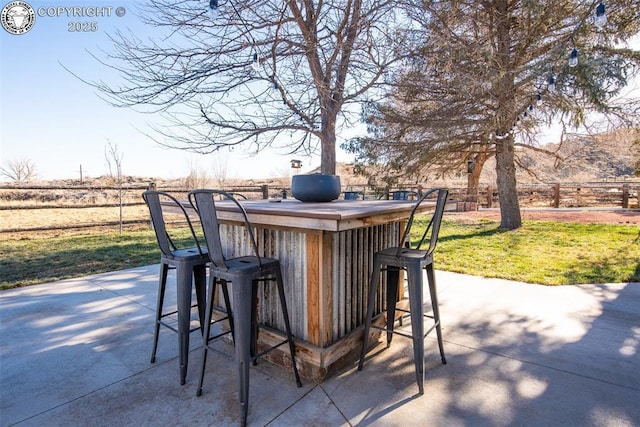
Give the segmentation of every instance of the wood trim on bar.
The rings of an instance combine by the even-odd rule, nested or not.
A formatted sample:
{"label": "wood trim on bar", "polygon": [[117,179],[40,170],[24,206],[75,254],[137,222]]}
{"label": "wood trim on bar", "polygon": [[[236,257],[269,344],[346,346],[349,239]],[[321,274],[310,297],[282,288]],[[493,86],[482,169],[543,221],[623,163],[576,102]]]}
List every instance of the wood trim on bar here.
{"label": "wood trim on bar", "polygon": [[306,234],[306,264],[307,286],[307,335],[309,342],[319,345],[320,341],[320,250],[320,234]]}
{"label": "wood trim on bar", "polygon": [[332,286],[333,280],[332,237],[331,233],[324,232],[321,237],[320,256],[320,268],[319,311],[320,330],[324,333],[319,336],[319,346],[324,347],[331,342],[333,333],[333,324],[332,320],[333,308],[333,303]]}

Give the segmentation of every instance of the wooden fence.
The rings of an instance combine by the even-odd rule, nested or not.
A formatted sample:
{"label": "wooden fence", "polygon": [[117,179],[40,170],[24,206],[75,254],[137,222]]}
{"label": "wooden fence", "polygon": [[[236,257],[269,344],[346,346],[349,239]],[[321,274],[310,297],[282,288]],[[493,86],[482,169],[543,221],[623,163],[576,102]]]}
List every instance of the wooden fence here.
{"label": "wooden fence", "polygon": [[[89,221],[85,219],[70,225],[38,224],[34,226],[14,226],[10,220],[0,221],[0,233],[89,227],[139,224],[146,222],[144,215],[145,208],[140,194],[150,186],[132,185],[124,186],[120,189],[115,187],[67,186],[30,186],[0,185],[0,218],[12,218],[19,212],[27,216],[29,210],[54,209],[66,213],[81,212],[77,210],[91,208],[118,209],[124,206],[130,209],[136,209],[136,214],[122,219],[114,218],[109,220]],[[555,208],[582,207],[615,208],[636,209],[640,208],[640,182],[596,182],[592,183],[574,183],[522,185],[518,187],[519,202],[521,207]],[[496,187],[484,186],[470,193],[464,187],[450,187],[450,200],[457,202],[459,210],[474,210],[479,207],[488,208],[500,207]],[[286,196],[290,194],[289,188],[261,185],[257,186],[237,186],[224,189],[245,195],[249,199],[263,199]],[[385,189],[375,189],[364,186],[349,186],[345,191],[362,191],[367,199],[386,198],[387,192],[399,188]],[[188,190],[184,188],[157,188],[186,198]],[[417,186],[406,185],[402,188],[416,190]],[[422,188],[429,188],[428,184],[423,184]]]}
{"label": "wooden fence", "polygon": [[[640,207],[640,182],[596,182],[592,183],[579,183],[525,184],[518,186],[518,197],[520,206],[524,207],[551,208],[618,208],[631,209]],[[468,208],[475,209],[479,207],[488,208],[495,208],[499,207],[497,188],[492,186],[482,186],[477,189],[470,191],[465,187],[450,187],[449,199],[461,203],[466,203]],[[380,197],[380,191],[376,192],[367,187],[354,187],[348,188],[351,190],[364,192],[367,197],[374,198]],[[415,190],[417,186],[405,185],[404,189]],[[428,184],[422,184],[421,188],[429,188]]]}
{"label": "wooden fence", "polygon": [[[7,209],[75,208],[120,206],[120,194],[122,194],[122,202],[126,205],[144,204],[141,196],[144,191],[156,188],[155,184],[151,183],[147,186],[135,185],[124,186],[120,188],[113,186],[32,186],[0,185],[0,210]],[[259,199],[273,197],[275,191],[279,193],[282,189],[273,189],[266,185],[259,186],[242,186],[224,189],[228,191],[241,193],[252,199]],[[189,190],[182,187],[165,187],[157,189],[186,197]]]}
{"label": "wooden fence", "polygon": [[[638,208],[640,204],[640,183],[574,183],[562,184],[547,184],[523,185],[518,187],[518,195],[520,206],[527,207],[576,208],[584,207],[613,208]],[[497,188],[492,187],[486,187],[477,192],[477,200],[480,206],[489,208],[498,206]]]}

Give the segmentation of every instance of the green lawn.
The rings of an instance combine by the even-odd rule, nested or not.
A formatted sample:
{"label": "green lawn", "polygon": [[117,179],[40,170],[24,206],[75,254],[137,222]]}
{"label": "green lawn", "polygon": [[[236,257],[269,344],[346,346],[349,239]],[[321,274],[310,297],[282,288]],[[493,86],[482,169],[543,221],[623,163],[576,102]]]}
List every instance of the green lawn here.
{"label": "green lawn", "polygon": [[533,221],[525,221],[522,227],[512,231],[500,229],[498,223],[487,221],[474,224],[461,224],[444,220],[434,261],[437,269],[489,277],[503,278],[527,282],[554,285],[640,281],[640,229],[632,226]]}
{"label": "green lawn", "polygon": [[0,242],[0,289],[22,286],[81,276],[158,263],[160,254],[154,233],[150,229],[140,231],[126,231],[121,235],[116,232],[111,233],[80,235],[42,239],[7,240]]}
{"label": "green lawn", "polygon": [[[473,224],[463,224],[445,220],[442,225],[440,239],[435,257],[436,269],[550,285],[640,281],[640,231],[637,227],[618,225],[596,225],[554,222],[525,221],[522,228],[512,231],[500,230],[497,222],[481,222]],[[159,262],[159,252],[154,234],[150,229],[117,233],[82,235],[42,239],[4,240],[0,242],[0,289],[22,286],[151,264]]]}

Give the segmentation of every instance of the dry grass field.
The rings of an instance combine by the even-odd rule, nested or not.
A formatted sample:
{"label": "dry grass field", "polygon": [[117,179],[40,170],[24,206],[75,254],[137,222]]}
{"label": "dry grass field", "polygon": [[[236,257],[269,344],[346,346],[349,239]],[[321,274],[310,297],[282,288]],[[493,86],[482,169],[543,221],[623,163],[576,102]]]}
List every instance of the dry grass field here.
{"label": "dry grass field", "polygon": [[[120,218],[120,192],[113,182],[105,177],[87,180],[81,184],[72,180],[31,183],[29,188],[0,188],[0,235],[4,238],[33,238],[73,234],[89,230],[88,224],[109,224],[93,230],[118,230]],[[148,211],[142,200],[141,194],[153,179],[147,178],[127,178],[122,190],[122,217],[123,223],[146,221],[148,217]],[[175,182],[159,182],[166,187],[177,188],[185,183]],[[80,225],[80,229],[56,229]],[[16,229],[29,230],[18,233],[6,231]]]}
{"label": "dry grass field", "polygon": [[[23,229],[29,229],[33,231],[13,232],[2,232],[4,238],[29,238],[41,236],[55,236],[65,234],[73,234],[91,229],[95,231],[108,229],[113,230],[119,228],[120,212],[119,207],[101,207],[97,208],[59,209],[34,209],[0,210],[0,230]],[[133,221],[149,220],[149,212],[144,204],[134,206],[123,206],[122,215],[123,222],[127,228],[140,228],[140,224],[127,224]],[[86,227],[91,224],[110,224],[106,226],[94,227]],[[56,229],[60,227],[75,227],[79,228]]]}

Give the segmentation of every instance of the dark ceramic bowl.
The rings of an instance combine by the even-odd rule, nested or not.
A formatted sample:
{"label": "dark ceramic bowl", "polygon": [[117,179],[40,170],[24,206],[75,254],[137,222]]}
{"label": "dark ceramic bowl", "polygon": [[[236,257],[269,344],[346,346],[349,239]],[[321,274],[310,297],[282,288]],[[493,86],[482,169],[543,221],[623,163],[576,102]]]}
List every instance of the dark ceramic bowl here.
{"label": "dark ceramic bowl", "polygon": [[336,175],[318,174],[298,175],[292,176],[291,191],[294,198],[303,202],[329,202],[338,198],[341,193],[341,188],[340,177]]}

